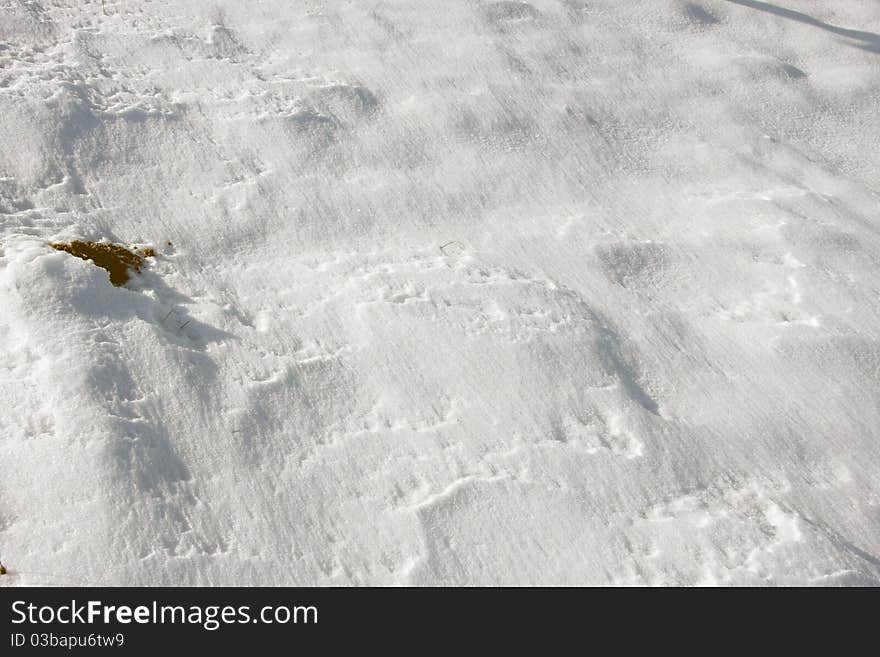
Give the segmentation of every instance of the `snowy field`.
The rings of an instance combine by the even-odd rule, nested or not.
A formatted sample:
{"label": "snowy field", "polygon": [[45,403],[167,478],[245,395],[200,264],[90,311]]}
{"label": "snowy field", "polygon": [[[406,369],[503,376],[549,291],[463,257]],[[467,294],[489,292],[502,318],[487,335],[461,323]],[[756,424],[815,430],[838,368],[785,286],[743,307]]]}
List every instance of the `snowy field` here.
{"label": "snowy field", "polygon": [[[8,570],[0,585],[410,585],[535,584],[646,585],[880,585],[880,4],[875,0],[641,0],[443,0],[98,1],[0,0],[0,555]],[[155,248],[157,255],[126,287],[113,287],[106,271],[48,245],[79,239]]]}

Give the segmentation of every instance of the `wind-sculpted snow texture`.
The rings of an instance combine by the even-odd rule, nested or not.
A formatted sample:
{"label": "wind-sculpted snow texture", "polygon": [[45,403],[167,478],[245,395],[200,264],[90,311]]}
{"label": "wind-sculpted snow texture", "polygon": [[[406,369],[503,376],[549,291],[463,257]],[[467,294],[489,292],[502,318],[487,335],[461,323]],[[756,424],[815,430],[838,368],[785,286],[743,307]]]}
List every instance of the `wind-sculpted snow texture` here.
{"label": "wind-sculpted snow texture", "polygon": [[[0,557],[10,570],[0,584],[202,585],[314,584],[878,584],[880,569],[880,5],[871,0],[684,1],[303,1],[237,2],[1,0],[0,22]],[[153,246],[157,254],[126,287],[113,287],[105,270],[49,246],[74,239]]]}

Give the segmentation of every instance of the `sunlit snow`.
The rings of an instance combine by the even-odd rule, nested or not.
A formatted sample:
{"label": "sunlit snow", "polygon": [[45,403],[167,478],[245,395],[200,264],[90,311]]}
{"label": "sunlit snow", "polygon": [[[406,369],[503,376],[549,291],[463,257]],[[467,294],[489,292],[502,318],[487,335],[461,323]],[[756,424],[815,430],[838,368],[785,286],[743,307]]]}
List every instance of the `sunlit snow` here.
{"label": "sunlit snow", "polygon": [[[9,570],[0,585],[57,585],[880,584],[880,4],[873,0],[742,0],[318,1],[20,0],[0,4],[0,559]],[[125,288],[112,286],[106,271],[49,245],[77,239],[156,250]]]}

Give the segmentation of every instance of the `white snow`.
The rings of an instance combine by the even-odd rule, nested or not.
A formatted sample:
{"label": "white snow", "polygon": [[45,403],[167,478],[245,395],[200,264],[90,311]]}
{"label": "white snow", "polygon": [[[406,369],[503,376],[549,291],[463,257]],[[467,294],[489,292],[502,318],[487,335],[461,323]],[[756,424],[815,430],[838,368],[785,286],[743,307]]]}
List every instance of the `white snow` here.
{"label": "white snow", "polygon": [[[0,558],[9,570],[0,585],[507,584],[880,584],[880,5],[873,0],[737,0],[326,1],[209,2],[20,0],[0,4]],[[160,255],[126,288],[113,288],[104,270],[48,246],[75,238],[154,246]]]}

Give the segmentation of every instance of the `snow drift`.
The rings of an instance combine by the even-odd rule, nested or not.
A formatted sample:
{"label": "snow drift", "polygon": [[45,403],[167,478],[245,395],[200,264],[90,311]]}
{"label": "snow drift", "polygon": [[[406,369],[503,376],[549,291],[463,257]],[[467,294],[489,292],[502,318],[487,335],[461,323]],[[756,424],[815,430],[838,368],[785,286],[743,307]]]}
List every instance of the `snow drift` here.
{"label": "snow drift", "polygon": [[[309,2],[108,2],[4,2],[0,12],[0,555],[9,571],[0,584],[268,585],[276,584],[878,584],[880,576],[880,10],[875,2],[753,1]],[[48,245],[75,239],[151,246],[157,255],[126,287],[114,287],[103,270]]]}

